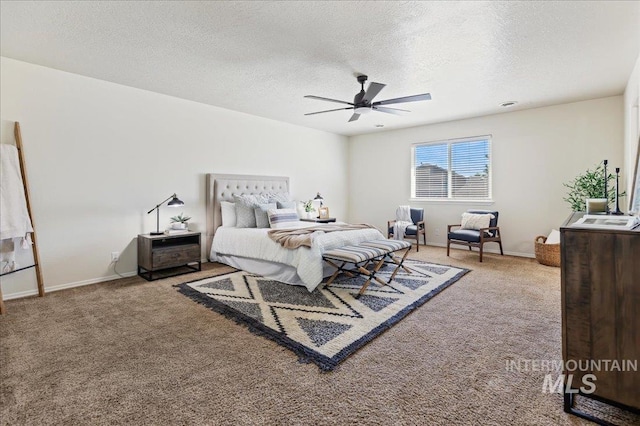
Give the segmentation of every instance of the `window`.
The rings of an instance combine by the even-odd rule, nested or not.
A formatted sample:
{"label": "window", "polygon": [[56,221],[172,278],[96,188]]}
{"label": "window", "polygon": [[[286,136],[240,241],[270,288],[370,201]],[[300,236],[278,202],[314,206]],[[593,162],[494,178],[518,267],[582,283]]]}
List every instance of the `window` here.
{"label": "window", "polygon": [[490,136],[477,137],[412,145],[412,198],[442,199],[457,200],[491,200],[491,140]]}

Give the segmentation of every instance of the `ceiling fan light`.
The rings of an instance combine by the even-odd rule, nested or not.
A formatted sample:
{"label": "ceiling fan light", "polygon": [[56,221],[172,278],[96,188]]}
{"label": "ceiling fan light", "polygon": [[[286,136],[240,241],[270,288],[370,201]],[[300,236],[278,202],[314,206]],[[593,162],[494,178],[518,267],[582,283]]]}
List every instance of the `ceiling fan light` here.
{"label": "ceiling fan light", "polygon": [[354,109],[355,113],[360,114],[366,114],[370,112],[371,111],[371,107],[359,107]]}

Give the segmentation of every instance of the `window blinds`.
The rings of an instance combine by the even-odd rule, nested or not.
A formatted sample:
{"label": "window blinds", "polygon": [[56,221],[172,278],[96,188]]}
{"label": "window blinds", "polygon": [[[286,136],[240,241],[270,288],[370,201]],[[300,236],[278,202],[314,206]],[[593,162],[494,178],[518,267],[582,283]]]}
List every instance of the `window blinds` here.
{"label": "window blinds", "polygon": [[491,185],[490,160],[491,146],[489,137],[480,137],[458,140],[414,145],[413,150],[412,190],[414,198],[430,198],[472,200],[491,199]]}

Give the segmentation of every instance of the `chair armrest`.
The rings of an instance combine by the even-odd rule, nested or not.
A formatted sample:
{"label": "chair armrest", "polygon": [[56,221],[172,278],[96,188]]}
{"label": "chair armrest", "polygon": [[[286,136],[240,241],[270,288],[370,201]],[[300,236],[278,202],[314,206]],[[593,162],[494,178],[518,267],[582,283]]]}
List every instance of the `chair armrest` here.
{"label": "chair armrest", "polygon": [[451,232],[452,228],[455,227],[461,227],[461,224],[455,224],[451,225],[447,225],[447,232]]}
{"label": "chair armrest", "polygon": [[416,224],[418,229],[424,229],[425,227],[425,222],[423,219],[422,221],[418,221]]}
{"label": "chair armrest", "polygon": [[389,228],[396,223],[397,220],[391,220],[387,222],[388,226],[387,225],[387,229]]}
{"label": "chair armrest", "polygon": [[500,237],[500,229],[497,225],[496,227],[492,227],[482,228],[480,230],[479,229],[481,238],[483,238],[485,232],[490,233],[490,231],[496,231],[492,238]]}

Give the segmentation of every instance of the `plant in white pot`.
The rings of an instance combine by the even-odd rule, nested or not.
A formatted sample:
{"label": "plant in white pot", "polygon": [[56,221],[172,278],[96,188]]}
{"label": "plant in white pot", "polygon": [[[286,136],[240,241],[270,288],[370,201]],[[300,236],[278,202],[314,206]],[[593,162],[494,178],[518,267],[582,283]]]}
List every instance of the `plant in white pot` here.
{"label": "plant in white pot", "polygon": [[188,216],[185,216],[182,212],[181,214],[170,218],[171,224],[171,228],[174,229],[187,229],[188,225],[188,221],[192,218]]}
{"label": "plant in white pot", "polygon": [[306,214],[306,218],[311,219],[315,218],[315,209],[313,206],[313,200],[309,200],[305,202],[302,202],[303,206],[303,208]]}

